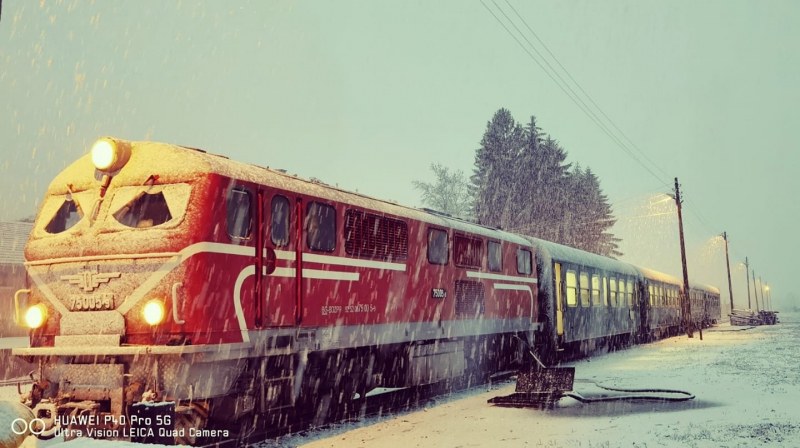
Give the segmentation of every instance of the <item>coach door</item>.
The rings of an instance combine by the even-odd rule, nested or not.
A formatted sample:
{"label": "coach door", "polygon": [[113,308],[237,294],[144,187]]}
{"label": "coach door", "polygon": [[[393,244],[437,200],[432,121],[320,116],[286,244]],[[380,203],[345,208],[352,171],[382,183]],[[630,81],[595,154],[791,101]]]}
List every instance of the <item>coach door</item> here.
{"label": "coach door", "polygon": [[563,328],[563,290],[561,270],[561,263],[554,263],[554,274],[555,280],[554,284],[556,303],[556,315],[557,335],[562,336],[564,331]]}
{"label": "coach door", "polygon": [[262,266],[256,270],[262,274],[257,280],[257,289],[260,300],[256,310],[257,323],[260,322],[262,327],[291,326],[297,323],[297,294],[299,294],[296,268],[297,250],[298,199],[292,195],[259,190],[259,232],[262,255],[258,262]]}

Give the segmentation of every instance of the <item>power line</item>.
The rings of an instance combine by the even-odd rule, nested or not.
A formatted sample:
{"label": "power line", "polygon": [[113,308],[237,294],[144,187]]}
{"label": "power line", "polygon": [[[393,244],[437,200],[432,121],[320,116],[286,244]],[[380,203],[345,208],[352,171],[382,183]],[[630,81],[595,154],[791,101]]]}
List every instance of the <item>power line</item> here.
{"label": "power line", "polygon": [[[550,71],[545,66],[522,42],[483,0],[480,1],[484,7],[525,52],[580,110],[604,133],[621,149],[638,164],[649,173],[665,187],[670,188],[669,184],[660,177],[648,166],[639,159],[609,128],[591,109],[546,60],[546,59],[535,47],[514,22],[494,0],[492,2],[500,13],[505,17],[509,24],[516,29],[520,36],[527,42],[530,47],[550,68]],[[530,30],[530,25],[525,24]]]}
{"label": "power line", "polygon": [[629,138],[616,124],[594,100],[590,94],[584,90],[580,83],[572,76],[546,44],[519,13],[515,7],[507,0],[505,0],[507,5],[513,10],[516,15],[523,23],[529,31],[555,62],[572,82],[614,129],[656,169],[665,177],[669,178],[670,176]]}
{"label": "power line", "polygon": [[[655,163],[643,150],[636,145],[604,111],[564,66],[513,5],[508,0],[504,1],[517,18],[577,89],[572,87],[559,72],[537,48],[514,21],[495,0],[491,0],[497,10],[527,44],[527,47],[514,32],[506,24],[485,2],[481,0],[483,6],[539,67],[586,116],[621,149],[664,187],[671,188],[671,186],[652,170],[657,170],[665,177],[669,177],[659,164]],[[687,201],[688,210],[693,214],[697,221],[713,234],[719,233],[712,228],[698,210],[693,201]],[[648,163],[643,162],[630,148],[635,149]]]}

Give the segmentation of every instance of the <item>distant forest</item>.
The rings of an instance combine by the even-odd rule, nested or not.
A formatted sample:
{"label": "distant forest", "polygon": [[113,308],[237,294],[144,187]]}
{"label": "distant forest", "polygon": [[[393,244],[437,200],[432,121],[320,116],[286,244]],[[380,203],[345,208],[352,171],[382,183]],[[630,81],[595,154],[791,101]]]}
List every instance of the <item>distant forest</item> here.
{"label": "distant forest", "polygon": [[558,142],[539,127],[533,115],[525,126],[515,120],[507,109],[501,108],[496,112],[487,126],[475,155],[473,174],[468,181],[462,171],[451,171],[438,163],[431,166],[435,177],[433,182],[414,181],[414,187],[420,191],[424,205],[449,214],[516,233],[532,236],[605,256],[620,257],[618,246],[619,240],[610,231],[616,221],[607,197],[603,194],[598,177],[588,168],[583,168],[578,164],[566,163],[567,152]]}

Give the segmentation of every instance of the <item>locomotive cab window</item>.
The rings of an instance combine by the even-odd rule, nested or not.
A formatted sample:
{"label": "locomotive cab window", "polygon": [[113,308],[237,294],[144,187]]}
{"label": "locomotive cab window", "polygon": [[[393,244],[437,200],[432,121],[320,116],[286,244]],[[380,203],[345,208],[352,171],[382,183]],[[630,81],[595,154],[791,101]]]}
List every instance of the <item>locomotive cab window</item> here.
{"label": "locomotive cab window", "polygon": [[308,204],[305,220],[306,240],[308,249],[327,252],[333,252],[336,244],[336,216],[335,209],[331,206],[317,202],[312,202]]}
{"label": "locomotive cab window", "polygon": [[517,253],[517,269],[518,273],[528,275],[532,274],[532,251],[525,249],[519,249]]}
{"label": "locomotive cab window", "polygon": [[46,232],[53,234],[57,234],[65,231],[71,228],[80,221],[83,216],[83,212],[79,205],[73,200],[72,195],[67,195],[63,202],[51,220],[50,220],[45,228]]}
{"label": "locomotive cab window", "polygon": [[145,228],[154,227],[166,223],[172,219],[172,214],[165,198],[163,192],[151,193],[145,192],[141,192],[130,202],[113,214],[114,218],[121,224],[127,227],[136,228]]}
{"label": "locomotive cab window", "polygon": [[275,195],[271,202],[271,240],[275,246],[279,247],[286,246],[289,242],[290,234],[289,230],[290,226],[290,206],[289,201],[286,197],[279,195]]}
{"label": "locomotive cab window", "polygon": [[249,239],[252,227],[251,196],[250,192],[244,189],[234,189],[230,191],[227,200],[227,231],[229,236],[234,239]]}
{"label": "locomotive cab window", "polygon": [[502,271],[502,260],[501,243],[497,241],[488,241],[488,258],[487,262],[489,270],[493,272],[498,272]]}
{"label": "locomotive cab window", "polygon": [[428,245],[427,252],[428,260],[431,264],[446,265],[448,262],[449,249],[448,251],[448,235],[446,231],[434,228],[430,228],[428,231]]}

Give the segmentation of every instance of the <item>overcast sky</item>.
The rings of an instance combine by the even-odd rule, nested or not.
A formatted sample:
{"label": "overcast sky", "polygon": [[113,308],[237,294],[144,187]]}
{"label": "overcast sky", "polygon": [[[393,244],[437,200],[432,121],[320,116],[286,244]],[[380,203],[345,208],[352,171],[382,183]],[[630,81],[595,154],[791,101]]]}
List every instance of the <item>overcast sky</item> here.
{"label": "overcast sky", "polygon": [[[726,229],[730,234],[735,306],[746,307],[745,273],[738,263],[748,256],[758,275],[771,285],[776,300],[800,296],[796,282],[797,226],[800,221],[797,128],[800,121],[799,2],[793,1],[455,1],[266,1],[244,2],[76,1],[43,2],[3,0],[0,22],[0,220],[10,220],[34,214],[50,179],[104,134],[134,140],[151,139],[202,148],[240,160],[279,168],[367,194],[413,206],[421,205],[412,180],[428,180],[433,161],[471,174],[475,152],[487,123],[498,108],[507,107],[520,122],[535,114],[541,127],[564,145],[571,161],[594,170],[620,221],[614,229],[627,261],[680,275],[680,257],[674,204],[663,200],[678,176],[687,200],[685,212],[690,279],[718,285],[727,304],[723,248],[713,237]],[[592,101],[610,118],[604,133],[535,61],[549,50],[557,59],[541,65],[564,66],[559,76],[579,82],[571,87],[601,118]],[[627,152],[607,132],[626,142]]]}

